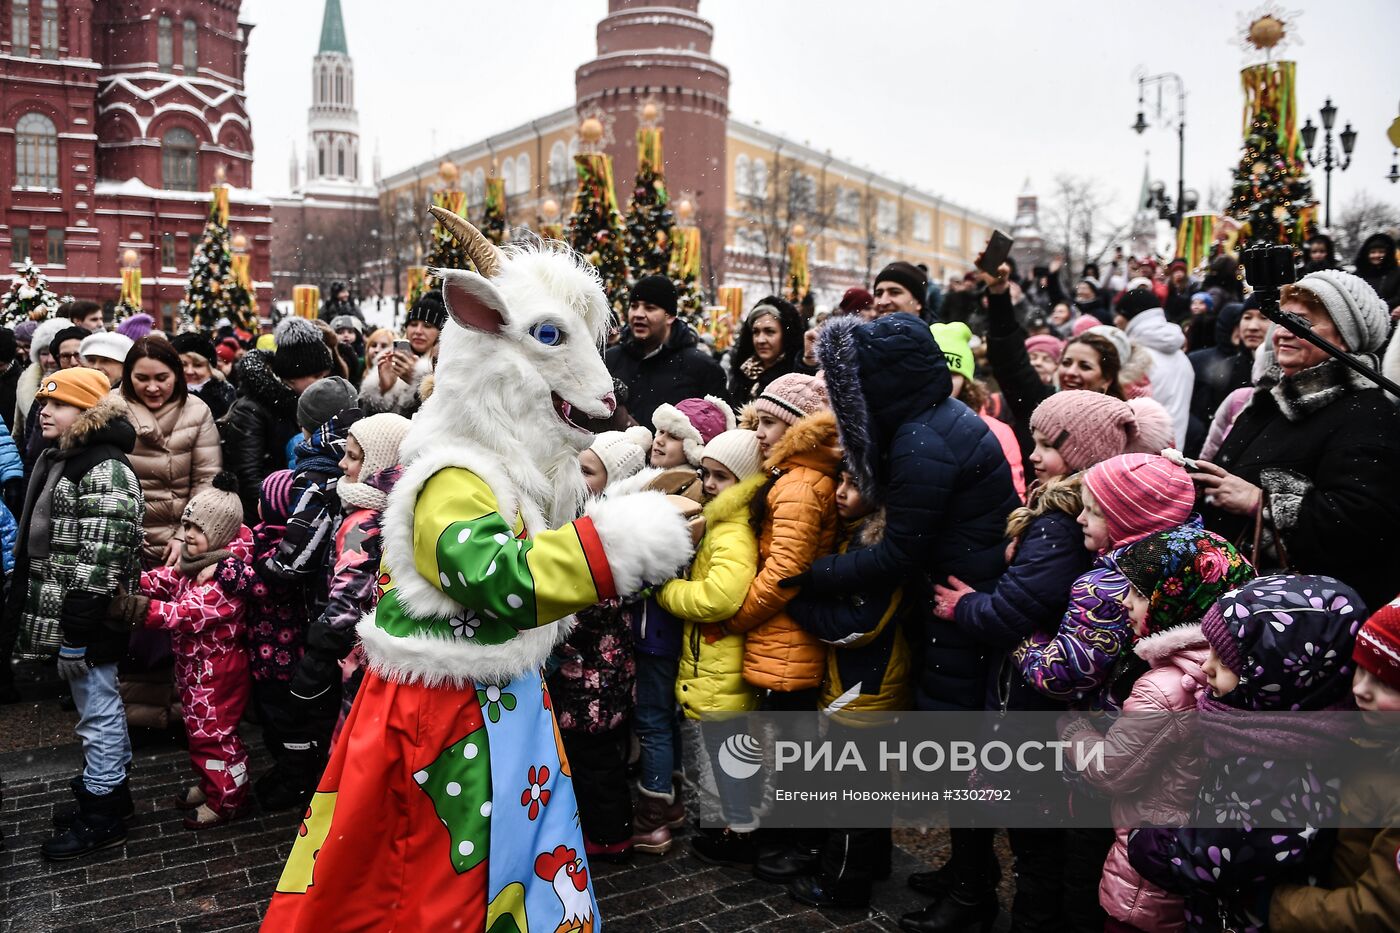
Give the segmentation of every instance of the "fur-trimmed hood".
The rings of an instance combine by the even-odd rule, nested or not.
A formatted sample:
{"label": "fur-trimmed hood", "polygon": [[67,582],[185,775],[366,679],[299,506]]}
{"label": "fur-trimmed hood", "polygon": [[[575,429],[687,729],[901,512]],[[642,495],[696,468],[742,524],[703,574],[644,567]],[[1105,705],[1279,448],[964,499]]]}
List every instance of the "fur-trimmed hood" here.
{"label": "fur-trimmed hood", "polygon": [[[1335,360],[1330,358],[1291,376],[1285,376],[1275,362],[1258,382],[1258,391],[1269,393],[1286,419],[1292,422],[1300,421],[1333,403],[1349,393],[1377,387],[1373,382]],[[1372,354],[1351,354],[1373,368],[1379,362]]]}
{"label": "fur-trimmed hood", "polygon": [[1199,623],[1190,623],[1172,627],[1138,639],[1133,647],[1134,653],[1150,665],[1155,667],[1168,663],[1172,656],[1188,650],[1197,650],[1203,659],[1208,652],[1209,646]]}
{"label": "fur-trimmed hood", "polygon": [[856,545],[863,547],[871,547],[883,540],[886,526],[886,514],[884,509],[880,508],[860,520],[855,540]]}
{"label": "fur-trimmed hood", "polygon": [[703,507],[703,513],[708,528],[720,522],[733,521],[748,523],[750,505],[753,498],[766,484],[768,478],[763,472],[739,482],[722,491]]}
{"label": "fur-trimmed hood", "polygon": [[237,363],[238,385],[240,393],[268,409],[277,419],[295,423],[297,410],[298,396],[273,371],[271,365],[272,355],[264,351],[252,350],[245,354]]}
{"label": "fur-trimmed hood", "polygon": [[129,455],[134,449],[137,435],[134,427],[127,417],[126,403],[117,394],[110,394],[96,405],[80,414],[73,424],[59,437],[59,449],[69,451],[108,443]]}
{"label": "fur-trimmed hood", "polygon": [[774,446],[764,464],[765,471],[794,466],[807,466],[834,477],[842,461],[842,450],[839,443],[836,416],[831,412],[821,411],[799,420],[788,429]]}
{"label": "fur-trimmed hood", "polygon": [[863,494],[878,502],[886,481],[888,445],[900,426],[952,396],[952,381],[944,358],[927,325],[914,315],[895,312],[865,323],[854,317],[837,318],[824,326],[817,340],[817,353],[849,465]]}

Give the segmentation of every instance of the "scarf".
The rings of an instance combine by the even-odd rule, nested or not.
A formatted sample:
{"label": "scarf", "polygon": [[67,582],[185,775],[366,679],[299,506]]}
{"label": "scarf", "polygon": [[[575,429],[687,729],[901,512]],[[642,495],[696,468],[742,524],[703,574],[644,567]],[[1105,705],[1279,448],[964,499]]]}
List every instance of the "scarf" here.
{"label": "scarf", "polygon": [[366,483],[350,483],[342,480],[337,485],[336,490],[342,502],[347,506],[379,512],[383,512],[387,505],[388,494]]}
{"label": "scarf", "polygon": [[[1300,421],[1331,404],[1350,392],[1374,387],[1374,383],[1333,359],[1329,359],[1291,376],[1285,376],[1275,362],[1258,381],[1259,389],[1268,391],[1286,419],[1292,422]],[[1379,368],[1377,357],[1369,353],[1349,354],[1372,368]]]}
{"label": "scarf", "polygon": [[1271,712],[1239,709],[1203,690],[1197,694],[1197,708],[1200,713],[1200,727],[1207,756],[1213,759],[1241,758],[1262,759],[1312,759],[1320,762],[1330,751],[1342,748],[1348,740],[1342,718],[1328,713],[1349,713],[1355,709],[1348,698],[1319,711],[1287,712]]}
{"label": "scarf", "polygon": [[188,579],[195,580],[200,572],[210,566],[218,564],[225,559],[233,556],[231,551],[224,549],[206,552],[200,555],[192,557],[187,555],[182,547],[179,563],[180,573]]}

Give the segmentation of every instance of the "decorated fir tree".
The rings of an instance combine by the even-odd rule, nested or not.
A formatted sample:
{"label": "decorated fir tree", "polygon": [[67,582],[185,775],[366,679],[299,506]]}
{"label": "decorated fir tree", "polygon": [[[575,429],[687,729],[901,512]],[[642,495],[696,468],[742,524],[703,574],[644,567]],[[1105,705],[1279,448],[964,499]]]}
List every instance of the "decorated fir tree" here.
{"label": "decorated fir tree", "polygon": [[630,286],[625,245],[626,235],[615,197],[610,158],[603,153],[581,153],[575,156],[576,169],[579,183],[568,225],[568,240],[572,248],[589,259],[601,275],[606,296],[619,324],[624,320],[628,306]]}
{"label": "decorated fir tree", "polygon": [[480,229],[483,234],[495,244],[499,246],[504,244],[508,238],[505,189],[504,180],[494,176],[487,179],[485,187],[483,220]]}
{"label": "decorated fir tree", "polygon": [[189,280],[180,310],[179,329],[212,332],[220,319],[228,319],[235,327],[256,334],[260,328],[248,291],[238,281],[233,268],[233,252],[228,227],[228,188],[217,184],[213,190],[208,220],[191,260]]}
{"label": "decorated fir tree", "polygon": [[[435,222],[430,235],[430,249],[426,261],[427,267],[449,269],[465,269],[470,270],[474,268],[467,257],[464,249],[441,223]],[[465,193],[459,190],[451,189],[433,193],[433,204],[464,217]],[[434,277],[427,287],[436,288],[439,284]]]}
{"label": "decorated fir tree", "polygon": [[678,298],[678,312],[693,328],[700,329],[703,324],[704,303],[699,284],[700,260],[700,231],[694,226],[675,226],[672,231],[672,249],[667,273],[676,287]]}
{"label": "decorated fir tree", "polygon": [[1253,117],[1239,165],[1235,172],[1228,214],[1241,222],[1240,246],[1283,244],[1300,245],[1311,233],[1311,186],[1279,145],[1277,121],[1269,111],[1261,110]]}
{"label": "decorated fir tree", "polygon": [[672,255],[672,233],[675,220],[664,181],[661,133],[660,127],[644,127],[637,130],[638,169],[626,219],[630,273],[634,280],[653,274],[667,275]]}
{"label": "decorated fir tree", "polygon": [[11,328],[25,320],[43,320],[53,315],[61,302],[59,297],[49,286],[47,279],[30,258],[26,258],[23,267],[17,272],[10,288],[0,303],[0,325]]}

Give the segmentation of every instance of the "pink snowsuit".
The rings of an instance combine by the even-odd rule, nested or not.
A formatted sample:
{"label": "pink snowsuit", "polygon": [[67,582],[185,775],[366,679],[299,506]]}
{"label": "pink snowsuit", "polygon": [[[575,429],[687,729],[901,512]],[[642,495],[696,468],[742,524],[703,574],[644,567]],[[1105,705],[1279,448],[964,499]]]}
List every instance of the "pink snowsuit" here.
{"label": "pink snowsuit", "polygon": [[179,689],[191,760],[210,808],[221,814],[239,808],[247,795],[248,754],[236,731],[251,693],[243,595],[233,595],[250,557],[251,535],[245,526],[228,548],[234,555],[216,565],[214,578],[204,584],[184,576],[177,567],[160,567],[142,573],[141,590],[150,600],[145,627],[169,629],[176,658],[175,677]]}

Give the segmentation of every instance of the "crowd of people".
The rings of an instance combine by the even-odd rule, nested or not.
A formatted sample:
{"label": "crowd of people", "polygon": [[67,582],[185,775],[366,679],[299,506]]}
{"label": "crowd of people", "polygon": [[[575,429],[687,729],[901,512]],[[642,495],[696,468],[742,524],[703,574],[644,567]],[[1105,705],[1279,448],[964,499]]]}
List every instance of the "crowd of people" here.
{"label": "crowd of people", "polygon": [[[975,272],[939,288],[921,267],[895,261],[824,314],[769,296],[749,308],[732,350],[720,356],[680,317],[672,281],[653,275],[634,283],[628,317],[604,353],[619,402],[578,462],[592,497],[656,487],[703,503],[704,531],[692,563],[672,582],[584,609],[545,667],[553,709],[568,757],[590,859],[667,853],[687,818],[683,742],[713,761],[730,733],[714,717],[745,711],[1063,711],[1067,741],[1115,745],[1113,713],[1135,710],[1400,710],[1400,410],[1380,388],[1266,318],[1224,255],[1198,283],[1184,264],[1116,257],[1106,269]],[[108,329],[97,304],[70,301],[55,318],[0,332],[0,540],[9,587],[0,634],[0,699],[18,700],[13,661],[53,662],[71,690],[85,762],[42,855],[71,860],[122,842],[133,811],[129,726],[184,725],[195,782],[169,802],[193,831],[218,827],[249,813],[306,807],[360,682],[356,626],[379,596],[382,515],[400,472],[399,445],[432,385],[438,340],[449,315],[440,291],[422,294],[399,331],[369,328],[344,289],[335,289],[321,321],[287,318],[270,334],[161,334],[145,314]],[[1012,828],[1015,930],[1380,929],[1400,924],[1398,830],[1287,831],[1126,829],[1211,822],[1234,745],[1166,731],[1087,781],[1110,829]],[[696,831],[689,846],[705,862],[742,866],[815,907],[863,907],[892,862],[890,826],[813,832],[763,827],[763,804],[739,781],[719,787],[724,827]],[[1369,366],[1400,368],[1400,281],[1393,240],[1377,234],[1348,273],[1324,236],[1309,243],[1302,279],[1282,291],[1282,308]],[[995,827],[954,829],[947,863],[908,880],[931,903],[899,922],[917,933],[988,928],[998,914]],[[1309,797],[1319,821],[1367,795],[1360,775]],[[272,764],[254,777],[238,725],[256,720]],[[1327,740],[1311,733],[1276,740],[1316,754]],[[1377,771],[1393,769],[1400,747],[1374,748]],[[1391,797],[1371,824],[1393,826],[1400,801]],[[1314,619],[1286,618],[1292,600],[1319,607]]]}

